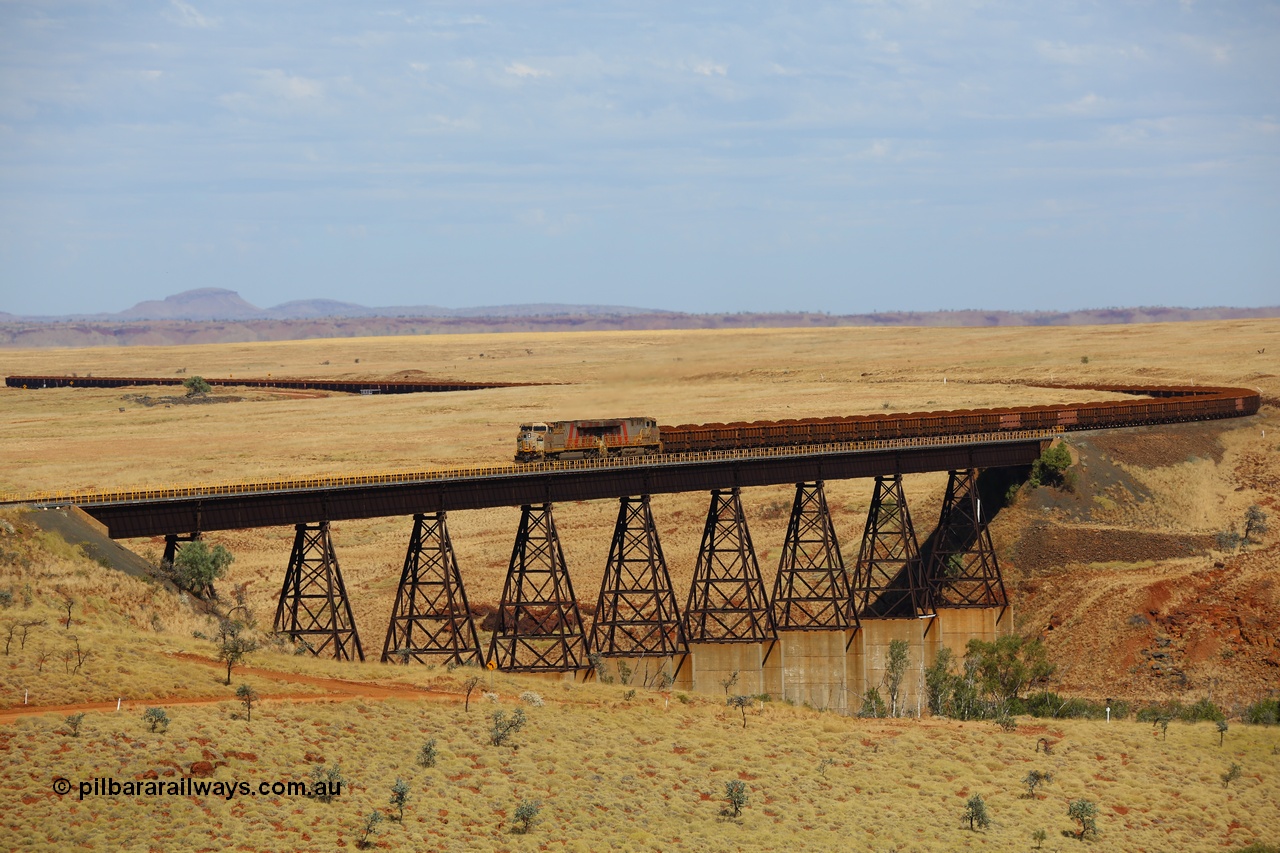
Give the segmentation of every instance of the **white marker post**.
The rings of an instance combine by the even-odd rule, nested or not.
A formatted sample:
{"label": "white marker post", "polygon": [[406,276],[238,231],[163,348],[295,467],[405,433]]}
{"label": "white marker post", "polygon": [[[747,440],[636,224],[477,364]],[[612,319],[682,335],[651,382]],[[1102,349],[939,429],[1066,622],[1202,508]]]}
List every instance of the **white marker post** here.
{"label": "white marker post", "polygon": [[121,698],[118,698],[117,703],[117,712],[119,712],[121,708]]}

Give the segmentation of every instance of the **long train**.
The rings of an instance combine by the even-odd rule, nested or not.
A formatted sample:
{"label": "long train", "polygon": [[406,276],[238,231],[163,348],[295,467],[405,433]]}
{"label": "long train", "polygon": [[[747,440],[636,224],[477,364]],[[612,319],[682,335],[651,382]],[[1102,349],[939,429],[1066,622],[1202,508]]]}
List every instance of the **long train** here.
{"label": "long train", "polygon": [[628,455],[813,445],[954,435],[998,434],[1005,431],[1050,429],[1066,431],[1138,426],[1245,416],[1258,412],[1261,396],[1253,389],[1208,386],[1046,385],[1038,387],[1113,392],[1143,399],[979,409],[867,415],[786,420],[658,426],[648,418],[558,422],[522,426],[517,443],[517,461],[577,456],[603,456],[620,452]]}
{"label": "long train", "polygon": [[659,427],[663,452],[671,453],[758,447],[797,446],[872,440],[989,433],[1016,430],[1041,429],[1083,430],[1238,417],[1257,413],[1261,395],[1253,389],[1201,386],[1067,385],[1039,385],[1050,388],[1101,391],[1140,396],[1144,399],[964,410],[865,415],[791,420],[696,424]]}

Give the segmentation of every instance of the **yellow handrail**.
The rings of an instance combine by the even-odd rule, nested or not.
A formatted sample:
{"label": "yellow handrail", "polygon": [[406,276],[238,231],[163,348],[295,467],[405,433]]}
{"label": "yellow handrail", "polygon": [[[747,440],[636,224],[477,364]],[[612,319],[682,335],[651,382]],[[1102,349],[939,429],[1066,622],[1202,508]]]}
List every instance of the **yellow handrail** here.
{"label": "yellow handrail", "polygon": [[650,456],[611,456],[601,459],[555,460],[516,465],[486,466],[428,471],[398,471],[298,478],[268,481],[245,480],[208,484],[185,484],[173,486],[102,492],[92,489],[81,492],[49,491],[0,495],[0,503],[48,504],[53,503],[82,504],[120,503],[235,494],[248,494],[363,485],[429,482],[443,480],[581,470],[640,467],[657,464],[684,464],[709,461],[818,455],[899,448],[1050,439],[1063,432],[1062,427],[1033,430],[1014,430],[991,433],[863,441],[809,445],[706,451]]}

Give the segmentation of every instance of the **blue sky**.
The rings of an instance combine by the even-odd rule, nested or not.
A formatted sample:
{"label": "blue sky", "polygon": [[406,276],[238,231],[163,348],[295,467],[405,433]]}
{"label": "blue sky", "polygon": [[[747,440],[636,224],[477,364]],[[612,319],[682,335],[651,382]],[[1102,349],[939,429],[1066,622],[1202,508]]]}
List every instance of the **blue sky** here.
{"label": "blue sky", "polygon": [[317,296],[372,305],[431,304],[453,307],[534,302],[618,304],[692,311],[803,310],[1064,309],[1129,305],[1272,305],[1280,303],[1280,3],[1104,2],[579,3],[67,2],[0,2],[0,310],[23,314],[108,311],[195,287],[227,287],[259,306]]}

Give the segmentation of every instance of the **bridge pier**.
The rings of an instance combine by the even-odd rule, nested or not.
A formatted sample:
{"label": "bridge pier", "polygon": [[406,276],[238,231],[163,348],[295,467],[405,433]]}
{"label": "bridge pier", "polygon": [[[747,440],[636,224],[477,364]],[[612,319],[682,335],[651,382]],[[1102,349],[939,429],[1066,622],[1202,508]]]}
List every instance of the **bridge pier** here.
{"label": "bridge pier", "polygon": [[926,576],[938,618],[938,638],[940,643],[949,647],[958,658],[963,657],[968,640],[976,638],[989,642],[1012,629],[1012,620],[1000,569],[989,531],[990,516],[983,514],[978,485],[978,473],[975,469],[950,470],[938,525],[925,547]]}
{"label": "bridge pier", "polygon": [[295,524],[295,539],[272,630],[289,635],[293,640],[305,643],[313,655],[319,657],[327,653],[340,660],[365,659],[335,552],[332,546],[328,520],[312,524]]}
{"label": "bridge pier", "polygon": [[777,642],[773,618],[742,508],[738,487],[726,490],[713,490],[695,571],[684,615],[685,631],[691,654],[677,675],[677,682],[687,689],[707,693],[719,693],[737,674],[735,683],[727,687],[728,693],[752,695],[764,692],[763,673],[766,658]]}
{"label": "bridge pier", "polygon": [[937,528],[929,542],[925,561],[931,594],[935,605],[941,607],[1000,607],[1007,603],[1003,582],[988,527],[988,518],[982,516],[975,469],[951,470]]}
{"label": "bridge pier", "polygon": [[393,661],[446,662],[483,665],[483,658],[447,526],[446,514],[444,510],[433,513],[414,515],[414,524],[381,658],[383,662]]}
{"label": "bridge pier", "polygon": [[601,586],[591,633],[593,649],[620,671],[623,664],[645,683],[660,677],[662,670],[670,673],[674,659],[687,655],[688,647],[668,569],[651,512],[649,495],[621,498],[610,551]]}
{"label": "bridge pier", "polygon": [[489,660],[503,671],[569,673],[588,668],[590,647],[553,520],[551,504],[522,505],[521,517],[498,612],[498,623],[490,643]]}
{"label": "bridge pier", "polygon": [[920,554],[900,474],[877,475],[852,586],[852,601],[861,628],[846,657],[852,694],[850,712],[859,713],[868,690],[877,689],[888,705],[885,684],[891,642],[898,640],[908,642],[909,658],[906,676],[899,690],[898,708],[912,711],[923,702],[923,667],[933,659],[933,647],[938,640],[930,631],[933,620]]}
{"label": "bridge pier", "polygon": [[849,709],[846,652],[858,629],[857,617],[853,611],[847,574],[826,501],[822,480],[798,484],[774,587],[772,609],[779,644],[765,666],[765,691],[793,702],[844,713]]}
{"label": "bridge pier", "polygon": [[930,613],[929,591],[924,579],[918,544],[903,490],[902,475],[877,475],[855,572],[852,591],[856,615],[861,620],[880,618],[914,618]]}

